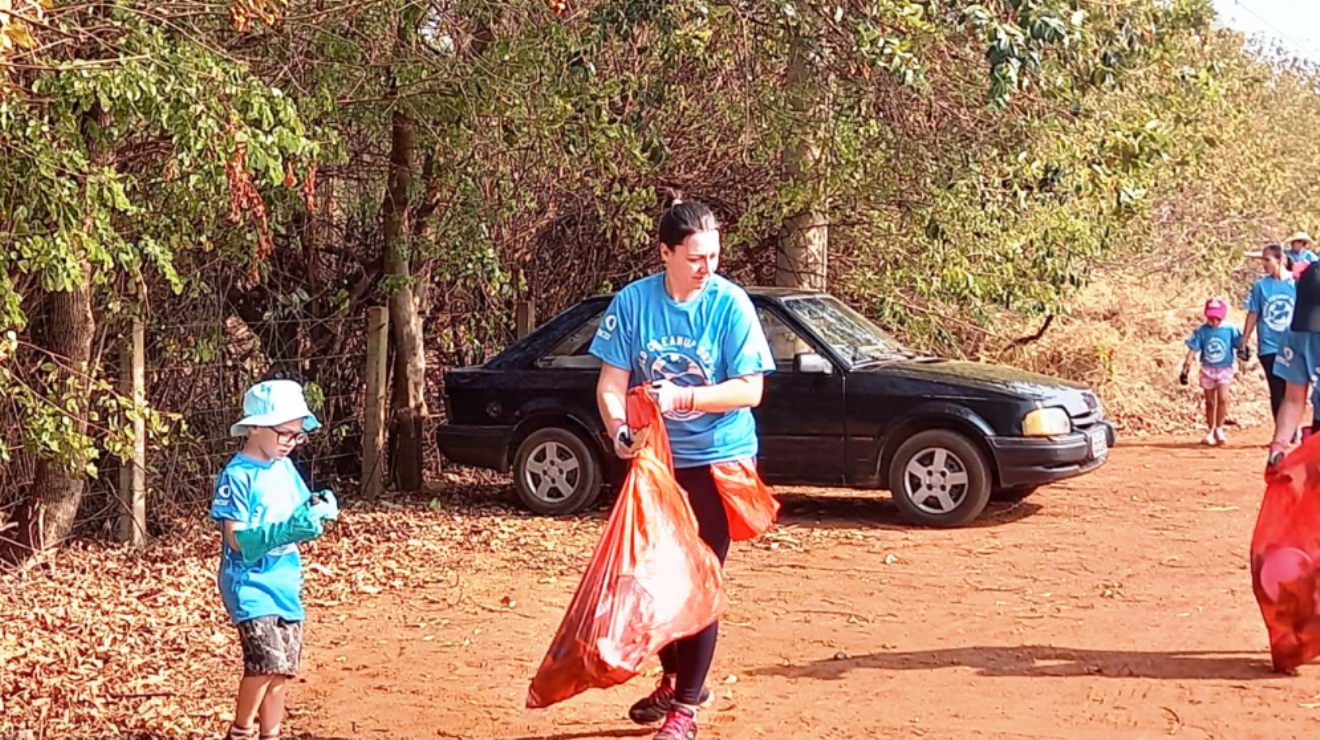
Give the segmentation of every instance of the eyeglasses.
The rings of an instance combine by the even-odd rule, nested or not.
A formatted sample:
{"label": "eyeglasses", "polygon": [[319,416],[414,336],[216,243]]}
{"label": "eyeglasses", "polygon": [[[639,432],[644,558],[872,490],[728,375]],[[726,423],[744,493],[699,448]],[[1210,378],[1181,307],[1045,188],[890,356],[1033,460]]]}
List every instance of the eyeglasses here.
{"label": "eyeglasses", "polygon": [[297,446],[303,444],[308,440],[308,436],[306,432],[302,431],[293,432],[280,430],[272,427],[271,431],[275,432],[277,436],[277,440],[280,444]]}

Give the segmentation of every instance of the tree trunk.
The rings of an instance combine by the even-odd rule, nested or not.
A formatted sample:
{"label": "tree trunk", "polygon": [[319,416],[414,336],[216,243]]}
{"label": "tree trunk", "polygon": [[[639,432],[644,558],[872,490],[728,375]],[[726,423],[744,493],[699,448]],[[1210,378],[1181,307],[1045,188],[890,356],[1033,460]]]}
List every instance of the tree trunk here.
{"label": "tree trunk", "polygon": [[784,221],[776,260],[775,284],[784,287],[826,289],[828,245],[828,200],[813,174],[820,159],[820,91],[818,73],[812,61],[807,39],[797,36],[792,42],[786,88],[790,107],[800,128],[798,135],[784,151],[785,175],[798,193],[806,196],[801,202],[801,210]]}
{"label": "tree trunk", "polygon": [[411,269],[413,245],[409,225],[409,207],[417,142],[415,122],[407,112],[396,106],[392,119],[389,179],[384,205],[385,269],[390,288],[389,307],[391,331],[394,344],[394,386],[391,425],[392,468],[396,484],[400,490],[410,492],[420,490],[423,485],[422,454],[426,411],[425,400],[425,360],[421,317],[418,311]]}
{"label": "tree trunk", "polygon": [[[35,469],[35,475],[27,498],[14,515],[15,527],[0,557],[9,562],[19,562],[57,549],[72,531],[85,488],[82,470],[67,471],[54,461],[39,457]],[[60,369],[51,391],[58,392],[71,377],[76,380],[68,386],[81,388],[72,434],[82,435],[87,432],[86,411],[88,407],[90,365],[95,326],[91,300],[90,267],[83,263],[81,284],[68,291],[49,293],[44,298],[46,315],[40,338],[42,347],[49,352]]]}

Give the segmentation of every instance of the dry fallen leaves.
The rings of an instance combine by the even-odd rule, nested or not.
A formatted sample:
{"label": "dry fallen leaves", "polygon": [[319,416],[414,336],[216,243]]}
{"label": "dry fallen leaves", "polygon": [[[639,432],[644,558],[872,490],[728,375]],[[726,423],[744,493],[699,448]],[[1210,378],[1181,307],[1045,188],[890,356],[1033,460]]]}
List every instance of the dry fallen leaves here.
{"label": "dry fallen leaves", "polygon": [[[140,554],[98,543],[72,545],[45,567],[0,574],[0,738],[31,730],[37,737],[86,738],[128,737],[186,739],[219,736],[230,718],[239,671],[239,647],[215,587],[218,535],[200,519]],[[600,530],[600,518],[550,519],[524,514],[484,500],[433,510],[424,501],[415,505],[385,504],[369,509],[349,506],[324,538],[303,547],[305,582],[304,599],[309,611],[326,608],[344,609],[384,591],[448,585],[456,590],[455,602],[462,598],[459,574],[480,573],[492,559],[541,577],[576,581]],[[507,596],[500,607],[514,610],[517,601]]]}

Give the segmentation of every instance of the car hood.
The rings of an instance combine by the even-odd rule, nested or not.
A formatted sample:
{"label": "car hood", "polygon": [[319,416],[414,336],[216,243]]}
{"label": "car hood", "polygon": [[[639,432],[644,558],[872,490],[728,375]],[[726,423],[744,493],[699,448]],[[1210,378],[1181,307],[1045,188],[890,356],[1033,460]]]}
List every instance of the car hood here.
{"label": "car hood", "polygon": [[865,375],[874,374],[899,375],[914,380],[922,380],[965,391],[978,396],[990,395],[1007,396],[1042,402],[1042,405],[1062,405],[1073,418],[1097,413],[1100,409],[1099,402],[1094,393],[1083,384],[1005,366],[935,358],[918,358],[862,368],[854,372]]}

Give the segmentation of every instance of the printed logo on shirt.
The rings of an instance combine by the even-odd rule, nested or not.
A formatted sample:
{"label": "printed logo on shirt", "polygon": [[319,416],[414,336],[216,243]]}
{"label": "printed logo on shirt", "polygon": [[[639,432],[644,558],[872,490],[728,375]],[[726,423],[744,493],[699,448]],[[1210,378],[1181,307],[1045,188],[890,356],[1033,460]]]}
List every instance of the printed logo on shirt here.
{"label": "printed logo on shirt", "polygon": [[1267,326],[1278,333],[1287,330],[1290,325],[1294,308],[1294,298],[1288,295],[1279,295],[1273,297],[1266,303],[1263,314],[1263,318]]}
{"label": "printed logo on shirt", "polygon": [[608,341],[612,339],[613,333],[617,326],[617,318],[613,315],[608,315],[601,322],[596,332],[595,337],[603,341]]}
{"label": "printed logo on shirt", "polygon": [[[697,346],[695,341],[685,337],[663,337],[647,344],[647,350],[640,353],[640,365],[647,375],[649,381],[665,380],[679,387],[694,387],[708,385],[712,373],[708,370],[714,363],[708,352]],[[666,413],[667,418],[677,421],[690,421],[703,416],[705,412],[695,411]]]}
{"label": "printed logo on shirt", "polygon": [[1218,337],[1213,337],[1206,343],[1205,352],[1205,361],[1209,363],[1218,363],[1224,361],[1228,355],[1228,347],[1226,342],[1222,339]]}
{"label": "printed logo on shirt", "polygon": [[232,497],[231,486],[227,483],[226,483],[219,486],[216,493],[216,502],[221,505],[228,504]]}

